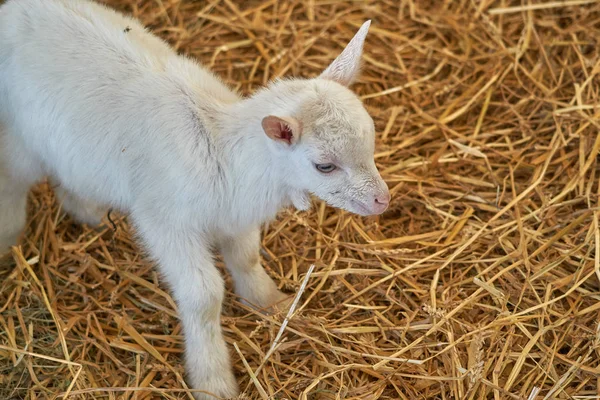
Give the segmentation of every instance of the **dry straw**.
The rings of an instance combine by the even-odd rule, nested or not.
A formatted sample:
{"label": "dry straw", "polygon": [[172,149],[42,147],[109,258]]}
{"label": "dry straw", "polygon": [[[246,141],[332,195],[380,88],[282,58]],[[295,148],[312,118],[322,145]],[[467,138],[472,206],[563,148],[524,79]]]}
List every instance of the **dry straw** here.
{"label": "dry straw", "polygon": [[[390,211],[378,218],[361,218],[317,204],[310,213],[283,212],[265,231],[263,243],[264,265],[285,291],[296,292],[312,263],[316,265],[292,319],[247,308],[230,294],[224,306],[223,326],[241,386],[248,398],[304,399],[588,399],[600,397],[600,234],[599,230],[600,68],[600,4],[596,1],[427,1],[405,0],[357,1],[255,1],[111,0],[107,3],[136,16],[181,52],[200,59],[241,92],[248,93],[273,78],[286,75],[315,76],[336,55],[365,19],[373,20],[365,51],[364,75],[354,87],[375,119],[378,133],[376,161],[394,196]],[[27,231],[21,244],[0,266],[0,399],[112,399],[187,398],[181,359],[183,341],[175,304],[150,263],[142,257],[132,238],[126,217],[115,215],[116,232],[109,223],[99,232],[73,224],[61,211],[48,187],[42,184],[31,193]],[[271,352],[278,331],[285,333]]]}

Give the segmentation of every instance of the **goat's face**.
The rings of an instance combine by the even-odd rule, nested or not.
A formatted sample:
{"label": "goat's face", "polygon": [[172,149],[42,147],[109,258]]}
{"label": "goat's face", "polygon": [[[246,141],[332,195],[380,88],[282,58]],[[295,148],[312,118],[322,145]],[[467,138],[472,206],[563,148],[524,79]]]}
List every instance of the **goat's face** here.
{"label": "goat's face", "polygon": [[[379,214],[386,210],[390,199],[389,192],[374,163],[374,151],[375,133],[373,121],[360,100],[348,87],[358,76],[363,43],[370,23],[365,23],[339,57],[316,79],[294,79],[275,82],[266,89],[270,93],[279,114],[266,116],[262,121],[263,128],[268,137],[272,139],[273,150],[281,156],[285,178],[298,196],[310,192],[333,206],[361,215]],[[291,198],[296,205],[307,202]]]}

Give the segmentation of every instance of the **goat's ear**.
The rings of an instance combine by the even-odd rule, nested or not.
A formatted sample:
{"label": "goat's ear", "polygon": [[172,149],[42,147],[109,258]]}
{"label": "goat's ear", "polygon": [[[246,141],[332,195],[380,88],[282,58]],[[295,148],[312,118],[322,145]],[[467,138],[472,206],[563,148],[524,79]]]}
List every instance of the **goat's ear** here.
{"label": "goat's ear", "polygon": [[350,86],[358,78],[360,71],[361,59],[364,43],[371,21],[369,20],[364,23],[343,51],[327,68],[320,76],[320,78],[332,80],[337,82],[345,86]]}
{"label": "goat's ear", "polygon": [[283,143],[290,146],[298,142],[302,132],[302,126],[301,122],[291,117],[280,117],[269,115],[262,120],[262,126],[264,131],[268,137],[277,142]]}

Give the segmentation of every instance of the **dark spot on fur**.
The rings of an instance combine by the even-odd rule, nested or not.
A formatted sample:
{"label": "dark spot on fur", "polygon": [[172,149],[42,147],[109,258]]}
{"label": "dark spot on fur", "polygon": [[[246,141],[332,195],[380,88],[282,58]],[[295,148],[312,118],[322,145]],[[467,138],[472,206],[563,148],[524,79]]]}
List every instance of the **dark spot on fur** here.
{"label": "dark spot on fur", "polygon": [[122,31],[125,33],[129,33],[132,29],[128,26]]}

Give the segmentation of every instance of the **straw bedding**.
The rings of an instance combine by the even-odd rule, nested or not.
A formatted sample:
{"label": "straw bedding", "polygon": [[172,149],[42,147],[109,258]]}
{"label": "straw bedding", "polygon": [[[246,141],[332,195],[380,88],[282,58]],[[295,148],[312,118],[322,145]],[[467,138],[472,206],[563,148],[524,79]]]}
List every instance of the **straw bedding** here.
{"label": "straw bedding", "polygon": [[[364,74],[354,88],[364,99],[378,130],[376,161],[394,196],[390,210],[378,218],[360,218],[316,202],[311,212],[285,211],[263,231],[263,265],[287,293],[297,292],[312,263],[316,266],[274,351],[266,356],[286,317],[252,310],[239,303],[228,289],[222,322],[242,391],[251,399],[587,399],[600,397],[600,254],[599,207],[600,145],[599,75],[600,2],[594,1],[332,1],[258,1],[108,0],[110,6],[132,13],[183,53],[200,59],[240,92],[249,93],[272,78],[290,75],[314,76],[330,62],[366,18],[374,21],[365,47]],[[174,303],[153,268],[134,243],[126,216],[112,215],[116,230],[108,220],[99,232],[75,224],[60,209],[50,189],[44,183],[31,192],[28,225],[22,243],[0,266],[0,399],[113,399],[186,398],[181,359],[183,340]]]}

